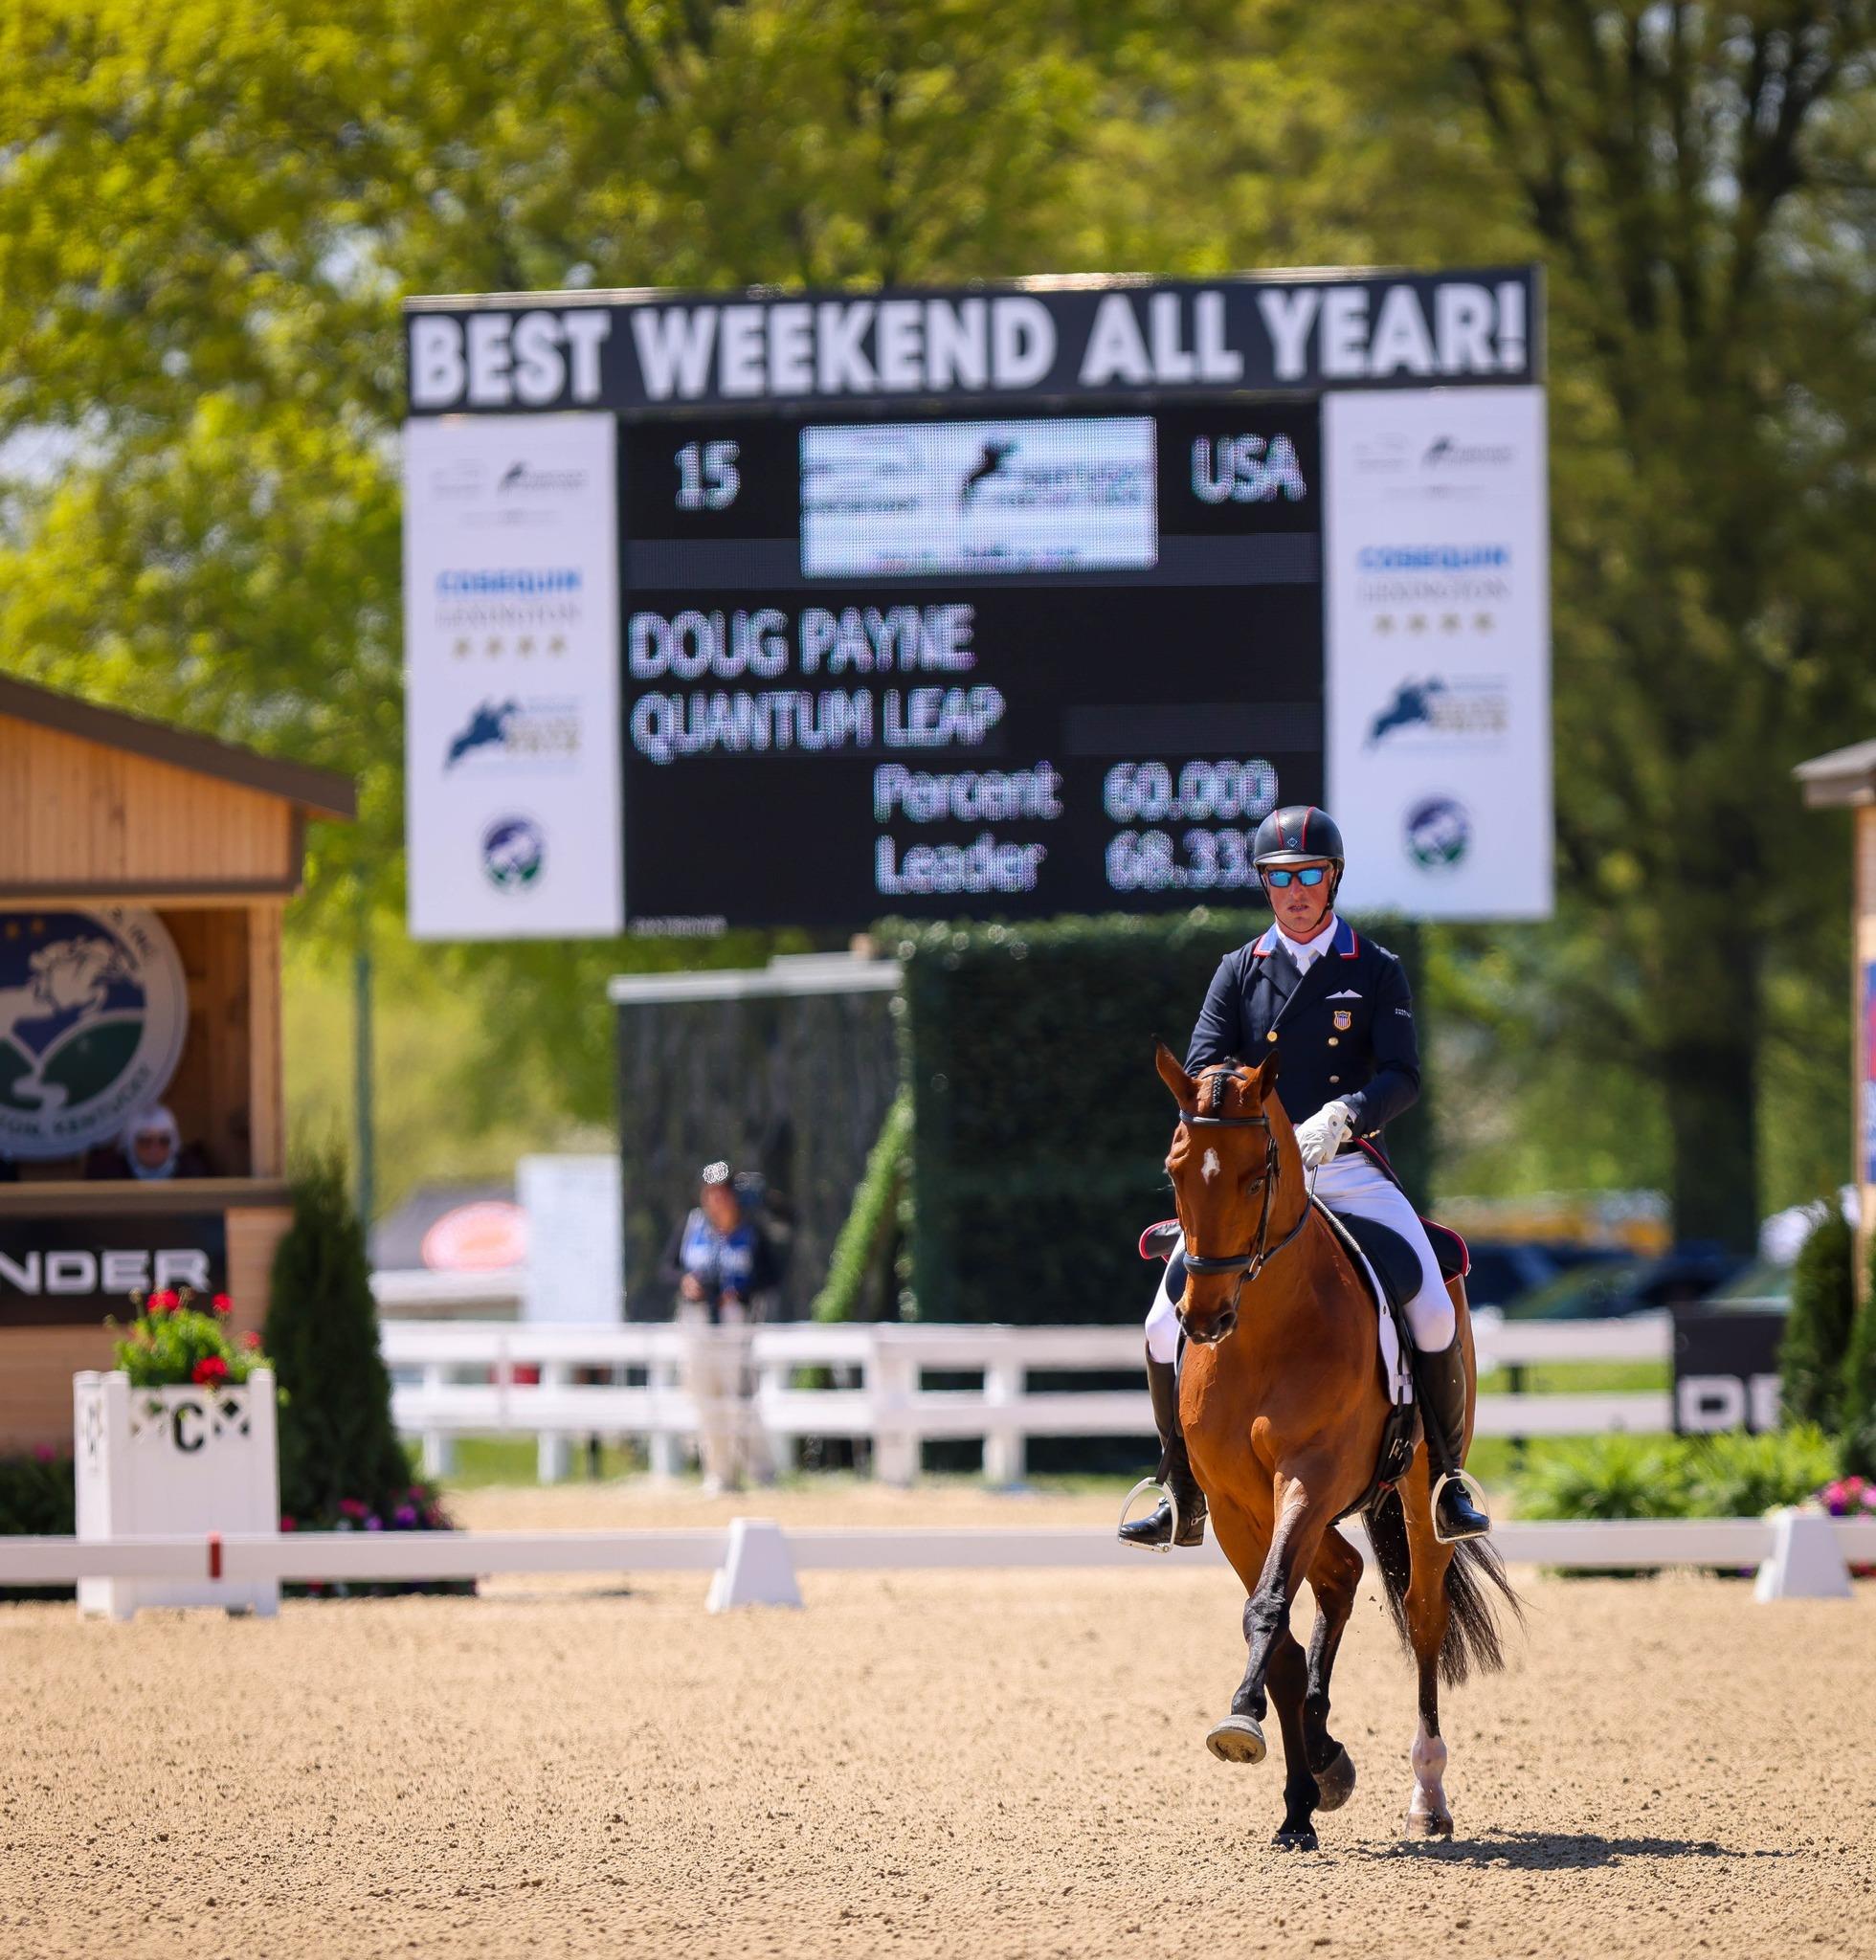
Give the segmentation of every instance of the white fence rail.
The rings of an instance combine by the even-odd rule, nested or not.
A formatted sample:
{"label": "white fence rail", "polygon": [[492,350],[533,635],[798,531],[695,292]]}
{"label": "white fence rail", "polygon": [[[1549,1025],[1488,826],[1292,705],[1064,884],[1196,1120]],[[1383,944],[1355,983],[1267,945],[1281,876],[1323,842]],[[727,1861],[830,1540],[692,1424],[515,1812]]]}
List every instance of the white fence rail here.
{"label": "white fence rail", "polygon": [[[927,1439],[982,1439],[986,1476],[1002,1484],[1022,1480],[1029,1438],[1053,1436],[1150,1437],[1154,1431],[1144,1387],[1053,1392],[1035,1377],[1098,1370],[1130,1374],[1141,1367],[1142,1336],[1129,1326],[1040,1327],[788,1324],[704,1335],[666,1325],[607,1326],[385,1321],[382,1338],[399,1430],[421,1438],[427,1472],[447,1473],[456,1437],[534,1434],[542,1481],[566,1476],[571,1442],[595,1436],[642,1438],[659,1474],[675,1472],[698,1416],[681,1381],[688,1344],[705,1338],[731,1346],[753,1378],[747,1414],[780,1461],[799,1437],[841,1437],[871,1443],[875,1474],[892,1483],[912,1481]],[[1481,1371],[1559,1362],[1666,1362],[1672,1338],[1667,1315],[1652,1314],[1610,1322],[1517,1323],[1481,1312],[1476,1322]],[[1670,1429],[1672,1398],[1666,1387],[1642,1392],[1529,1394],[1489,1392],[1479,1398],[1478,1434],[1530,1437]],[[927,1386],[927,1375],[977,1376],[981,1387]],[[806,1370],[832,1370],[840,1386],[801,1386]]]}
{"label": "white fence rail", "polygon": [[[201,1534],[83,1542],[73,1538],[0,1537],[0,1586],[70,1584],[86,1577],[198,1578],[291,1582],[415,1582],[517,1573],[669,1571],[721,1571],[730,1580],[739,1539],[757,1532],[783,1548],[790,1570],[840,1570],[1124,1569],[1145,1575],[1224,1562],[1215,1541],[1172,1559],[1151,1558],[1116,1541],[1112,1527],[921,1528],[789,1527],[740,1519],[723,1528],[598,1531]],[[1781,1518],[1502,1524],[1491,1540],[1509,1563],[1582,1569],[1649,1569],[1672,1565],[1740,1570],[1777,1560],[1794,1519]],[[1844,1565],[1876,1563],[1876,1519],[1799,1519],[1826,1541],[1822,1592],[1847,1592]],[[749,1603],[755,1595],[731,1584],[719,1595],[726,1603]]]}

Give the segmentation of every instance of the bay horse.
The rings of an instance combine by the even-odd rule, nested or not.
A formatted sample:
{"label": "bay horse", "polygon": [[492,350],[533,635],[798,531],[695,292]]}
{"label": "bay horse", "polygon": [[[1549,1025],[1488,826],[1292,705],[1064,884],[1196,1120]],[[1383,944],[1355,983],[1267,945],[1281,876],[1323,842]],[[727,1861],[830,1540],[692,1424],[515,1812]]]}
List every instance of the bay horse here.
{"label": "bay horse", "polygon": [[[1284,1815],[1274,1841],[1284,1848],[1315,1849],[1314,1812],[1340,1808],[1354,1788],[1354,1764],[1328,1728],[1330,1673],[1365,1563],[1334,1523],[1364,1497],[1374,1474],[1390,1403],[1381,1364],[1375,1303],[1331,1228],[1312,1203],[1293,1128],[1276,1095],[1277,1051],[1254,1067],[1224,1061],[1191,1077],[1162,1041],[1155,1061],[1181,1115],[1166,1163],[1186,1244],[1179,1412],[1190,1459],[1223,1550],[1245,1587],[1246,1668],[1226,1714],[1207,1734],[1208,1748],[1223,1761],[1257,1764],[1265,1754],[1266,1684],[1276,1703],[1285,1754]],[[1418,1724],[1410,1753],[1414,1783],[1401,1829],[1410,1838],[1450,1837],[1454,1823],[1442,1786],[1448,1752],[1440,1728],[1439,1687],[1504,1664],[1490,1588],[1514,1615],[1521,1612],[1497,1553],[1485,1539],[1443,1544],[1435,1537],[1424,1440],[1404,1477],[1372,1502],[1366,1517],[1392,1618],[1418,1666]],[[1467,1442],[1476,1394],[1476,1365],[1463,1282],[1450,1281],[1467,1379]],[[1308,1581],[1318,1610],[1306,1659],[1288,1623],[1303,1580]]]}

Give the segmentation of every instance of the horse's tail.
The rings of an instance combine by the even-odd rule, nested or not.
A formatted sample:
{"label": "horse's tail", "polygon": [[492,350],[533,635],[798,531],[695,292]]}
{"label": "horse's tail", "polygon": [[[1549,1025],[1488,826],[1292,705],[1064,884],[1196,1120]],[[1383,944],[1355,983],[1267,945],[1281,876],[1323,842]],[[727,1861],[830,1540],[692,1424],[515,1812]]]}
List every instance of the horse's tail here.
{"label": "horse's tail", "polygon": [[[1464,1682],[1473,1671],[1487,1672],[1503,1669],[1505,1659],[1496,1611],[1500,1602],[1522,1626],[1524,1613],[1496,1548],[1486,1539],[1465,1539],[1454,1544],[1443,1580],[1449,1616],[1439,1658],[1440,1680],[1449,1686]],[[1412,1559],[1403,1508],[1397,1489],[1388,1488],[1367,1512],[1369,1535],[1382,1577],[1384,1595],[1396,1632],[1411,1654],[1414,1645],[1406,1613],[1406,1595],[1411,1579]]]}

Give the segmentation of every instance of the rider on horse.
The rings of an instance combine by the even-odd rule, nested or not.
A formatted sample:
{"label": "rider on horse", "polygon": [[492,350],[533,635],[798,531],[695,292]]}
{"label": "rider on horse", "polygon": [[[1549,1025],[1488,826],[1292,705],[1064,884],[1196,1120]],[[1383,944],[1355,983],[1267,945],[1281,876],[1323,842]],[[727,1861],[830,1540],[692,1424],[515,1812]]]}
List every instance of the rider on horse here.
{"label": "rider on horse", "polygon": [[[1490,1526],[1462,1481],[1466,1397],[1465,1367],[1453,1306],[1424,1228],[1379,1148],[1382,1127],[1418,1098],[1419,1068],[1409,985],[1397,956],[1359,935],[1332,910],[1345,864],[1342,834],[1327,813],[1312,806],[1288,806],[1265,817],[1256,835],[1253,856],[1276,919],[1261,937],[1222,958],[1200,1012],[1185,1064],[1189,1074],[1232,1058],[1256,1062],[1283,1036],[1284,1106],[1312,1112],[1295,1127],[1304,1164],[1315,1173],[1315,1192],[1330,1210],[1387,1224],[1418,1255],[1419,1286],[1405,1305],[1436,1497],[1435,1526],[1444,1541],[1485,1534]],[[1171,1260],[1146,1323],[1148,1384],[1163,1448],[1160,1478],[1177,1503],[1179,1545],[1195,1547],[1205,1538],[1206,1501],[1192,1473],[1179,1425],[1176,1368],[1179,1300],[1168,1292],[1179,1266]],[[1123,1540],[1151,1548],[1172,1541],[1173,1506],[1163,1501],[1151,1514],[1121,1529]]]}

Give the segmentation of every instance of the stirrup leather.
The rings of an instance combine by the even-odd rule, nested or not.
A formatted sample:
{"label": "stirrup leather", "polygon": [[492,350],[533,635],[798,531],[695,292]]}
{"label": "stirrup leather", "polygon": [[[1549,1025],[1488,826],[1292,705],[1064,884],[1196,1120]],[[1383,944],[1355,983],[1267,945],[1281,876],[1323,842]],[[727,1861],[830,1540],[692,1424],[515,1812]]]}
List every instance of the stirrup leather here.
{"label": "stirrup leather", "polygon": [[1440,1500],[1448,1483],[1457,1482],[1472,1500],[1475,1508],[1483,1515],[1486,1514],[1485,1495],[1478,1481],[1468,1472],[1462,1468],[1445,1472],[1434,1482],[1430,1501],[1436,1543],[1446,1544],[1464,1542],[1468,1538],[1486,1534],[1469,1533],[1460,1537],[1447,1537],[1440,1528]]}
{"label": "stirrup leather", "polygon": [[1129,1521],[1128,1514],[1136,1500],[1145,1492],[1158,1492],[1170,1509],[1172,1521],[1170,1531],[1165,1543],[1149,1545],[1142,1548],[1155,1552],[1169,1553],[1179,1537],[1182,1522],[1180,1505],[1172,1486],[1149,1476],[1136,1483],[1124,1500],[1118,1529],[1124,1529]]}

